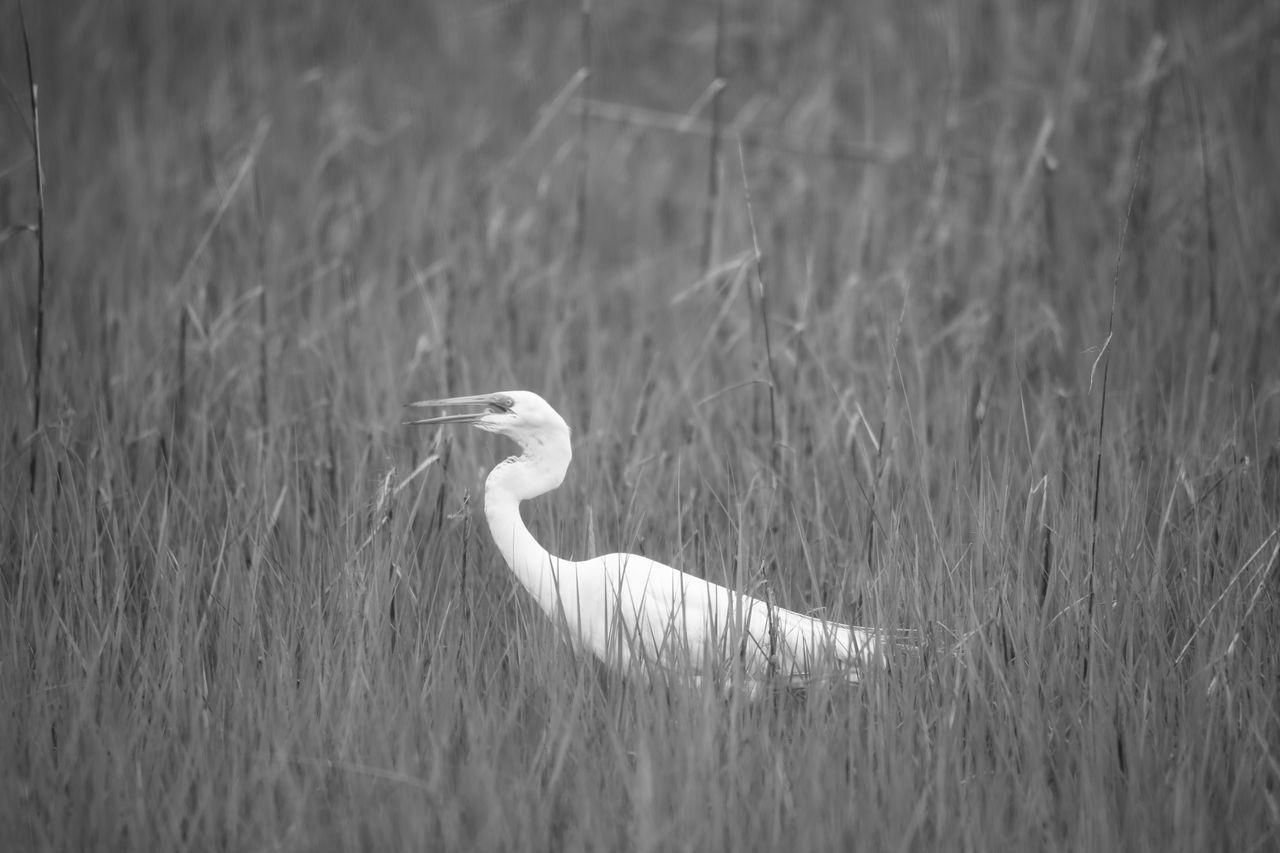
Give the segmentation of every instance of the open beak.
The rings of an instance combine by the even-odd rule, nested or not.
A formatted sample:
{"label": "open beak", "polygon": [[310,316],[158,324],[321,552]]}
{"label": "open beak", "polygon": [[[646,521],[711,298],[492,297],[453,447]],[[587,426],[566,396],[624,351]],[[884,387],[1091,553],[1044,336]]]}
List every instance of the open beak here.
{"label": "open beak", "polygon": [[486,407],[481,411],[442,415],[429,418],[405,421],[406,425],[474,424],[496,409],[501,410],[506,408],[496,401],[500,395],[492,394],[466,396],[436,400],[419,401],[406,404],[406,408],[442,408],[460,406],[481,406]]}

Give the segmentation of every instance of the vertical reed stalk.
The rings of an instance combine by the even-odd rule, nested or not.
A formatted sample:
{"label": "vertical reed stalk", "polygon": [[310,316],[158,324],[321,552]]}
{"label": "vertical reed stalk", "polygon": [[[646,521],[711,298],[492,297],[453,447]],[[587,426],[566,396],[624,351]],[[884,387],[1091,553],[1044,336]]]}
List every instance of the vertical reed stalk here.
{"label": "vertical reed stalk", "polygon": [[256,262],[259,291],[258,308],[259,336],[259,392],[260,422],[262,427],[264,448],[270,439],[270,381],[268,351],[269,319],[268,308],[266,264],[266,220],[264,215],[260,181],[255,173],[253,184],[254,207],[257,231]]}
{"label": "vertical reed stalk", "polygon": [[582,0],[580,20],[580,46],[582,58],[582,108],[579,115],[578,176],[575,227],[573,243],[572,268],[577,269],[584,253],[587,215],[587,198],[590,157],[588,138],[591,108],[591,0]]}
{"label": "vertical reed stalk", "polygon": [[29,89],[32,128],[31,139],[35,161],[35,183],[37,202],[37,310],[36,320],[33,387],[33,421],[31,451],[29,466],[29,493],[34,494],[38,466],[37,437],[41,427],[42,383],[45,315],[46,267],[46,229],[43,168],[40,135],[38,96],[38,87],[35,82],[28,33],[23,5],[19,1],[19,12]]}
{"label": "vertical reed stalk", "polygon": [[1102,461],[1110,358],[1109,351],[1114,335],[1114,320],[1121,266],[1133,207],[1141,177],[1145,140],[1145,134],[1139,137],[1130,192],[1122,227],[1115,263],[1107,335],[1091,373],[1102,363],[1102,376],[1092,509],[1091,537],[1087,578],[1087,626],[1086,651],[1083,664],[1083,680],[1088,681],[1093,631],[1093,618],[1096,588],[1095,578],[1100,500],[1100,480]]}
{"label": "vertical reed stalk", "polygon": [[[1204,99],[1199,87],[1192,84],[1191,90],[1200,156],[1202,183],[1202,206],[1204,217],[1206,262],[1208,285],[1210,334],[1209,370],[1208,375],[1211,379],[1216,374],[1220,324],[1216,262],[1217,238],[1212,200],[1213,188],[1207,127]],[[1183,66],[1184,82],[1188,72]]]}
{"label": "vertical reed stalk", "polygon": [[716,8],[716,24],[713,69],[712,91],[710,104],[711,118],[711,131],[709,143],[707,200],[704,213],[701,267],[703,275],[709,274],[713,256],[716,213],[719,207],[720,185],[719,153],[721,142],[721,96],[723,87],[724,0],[718,0]]}
{"label": "vertical reed stalk", "polygon": [[764,263],[754,218],[742,144],[739,139],[738,148],[746,205],[752,240],[758,291],[758,298],[769,379],[770,450],[770,463],[771,471],[776,478],[778,471],[778,457],[780,446],[778,438],[776,408],[776,395],[779,387],[772,350],[768,319],[766,290],[764,276]]}

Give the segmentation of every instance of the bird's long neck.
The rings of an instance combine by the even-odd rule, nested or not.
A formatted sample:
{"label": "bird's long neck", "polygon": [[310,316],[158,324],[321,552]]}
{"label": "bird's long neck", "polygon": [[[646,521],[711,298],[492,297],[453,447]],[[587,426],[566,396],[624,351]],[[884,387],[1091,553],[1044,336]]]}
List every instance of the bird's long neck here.
{"label": "bird's long neck", "polygon": [[558,601],[556,590],[558,579],[555,574],[561,562],[538,543],[523,521],[519,508],[521,501],[544,493],[559,486],[568,463],[527,454],[509,458],[495,467],[486,480],[485,493],[485,513],[492,537],[508,566],[518,579],[546,610],[553,613]]}

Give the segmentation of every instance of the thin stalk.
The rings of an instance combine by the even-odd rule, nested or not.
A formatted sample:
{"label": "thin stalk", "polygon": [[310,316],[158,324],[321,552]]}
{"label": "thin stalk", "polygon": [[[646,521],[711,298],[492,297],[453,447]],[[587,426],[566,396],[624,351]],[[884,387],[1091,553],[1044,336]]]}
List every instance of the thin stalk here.
{"label": "thin stalk", "polygon": [[910,294],[910,281],[908,278],[903,291],[903,301],[888,354],[883,389],[884,408],[875,442],[876,456],[870,495],[868,496],[869,512],[867,520],[867,553],[866,558],[868,570],[874,573],[875,533],[878,526],[877,510],[880,487],[888,460],[885,453],[885,440],[892,388],[893,369],[897,361],[897,354]]}
{"label": "thin stalk", "polygon": [[708,272],[712,261],[716,213],[719,205],[720,187],[719,163],[722,129],[720,104],[722,90],[723,68],[724,0],[718,0],[716,10],[716,31],[713,64],[713,77],[710,104],[711,133],[709,142],[707,199],[704,213],[702,259],[701,267],[705,276]]}
{"label": "thin stalk", "polygon": [[258,304],[259,338],[259,392],[260,422],[262,427],[264,447],[270,440],[270,380],[268,350],[269,318],[266,273],[266,223],[263,213],[263,206],[260,181],[255,173],[253,184],[254,211],[257,222],[257,258],[259,294]]}
{"label": "thin stalk", "polygon": [[768,320],[766,286],[765,288],[763,257],[758,240],[745,164],[745,156],[740,143],[738,149],[747,211],[753,245],[761,317],[769,382],[770,446],[770,466],[775,478],[778,471],[778,461],[779,445],[777,429],[776,402],[778,382],[771,345]]}
{"label": "thin stalk", "polygon": [[[1208,284],[1210,333],[1209,377],[1216,372],[1219,340],[1219,312],[1216,262],[1217,246],[1217,236],[1212,202],[1213,190],[1204,99],[1199,87],[1192,84],[1191,89],[1201,158],[1202,190],[1202,203],[1205,226],[1205,241]],[[1187,73],[1184,67],[1184,81]]]}
{"label": "thin stalk", "polygon": [[187,407],[187,352],[189,321],[189,308],[185,303],[180,307],[177,349],[177,386],[174,405],[172,434],[171,439],[173,450],[171,457],[174,461],[166,486],[171,487],[174,480],[180,476],[186,444],[185,440]]}
{"label": "thin stalk", "polygon": [[587,202],[588,174],[590,162],[588,142],[588,134],[590,119],[591,79],[591,0],[582,0],[580,20],[580,41],[582,60],[582,99],[583,107],[579,117],[579,136],[578,155],[579,171],[577,191],[575,230],[573,244],[573,265],[576,269],[583,256],[587,217]]}
{"label": "thin stalk", "polygon": [[29,466],[29,492],[34,495],[38,464],[37,443],[35,439],[41,428],[43,345],[45,321],[46,261],[44,182],[39,124],[38,87],[35,82],[27,27],[23,5],[19,1],[19,11],[30,96],[30,104],[32,127],[32,143],[35,160],[35,181],[37,200],[37,310],[35,336],[33,391],[33,421],[31,451]]}
{"label": "thin stalk", "polygon": [[1108,352],[1114,336],[1114,319],[1119,283],[1121,262],[1123,257],[1131,215],[1141,175],[1146,134],[1139,137],[1131,188],[1121,233],[1115,264],[1107,335],[1100,353],[1092,369],[1096,371],[1098,362],[1102,361],[1102,379],[1096,454],[1089,565],[1087,577],[1087,615],[1088,631],[1083,672],[1083,678],[1087,682],[1092,642],[1095,593],[1096,552],[1098,536],[1098,522],[1100,506],[1100,482],[1110,359]]}

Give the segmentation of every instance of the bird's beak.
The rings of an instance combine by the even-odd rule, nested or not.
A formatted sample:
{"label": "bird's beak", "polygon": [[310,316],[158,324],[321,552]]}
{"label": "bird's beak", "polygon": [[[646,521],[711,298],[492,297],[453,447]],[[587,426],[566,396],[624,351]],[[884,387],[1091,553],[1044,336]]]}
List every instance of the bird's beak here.
{"label": "bird's beak", "polygon": [[402,422],[407,425],[474,424],[490,413],[488,409],[496,404],[495,399],[497,395],[486,394],[434,400],[420,401],[406,404],[406,408],[442,408],[460,406],[482,406],[487,407],[483,411],[452,414]]}

